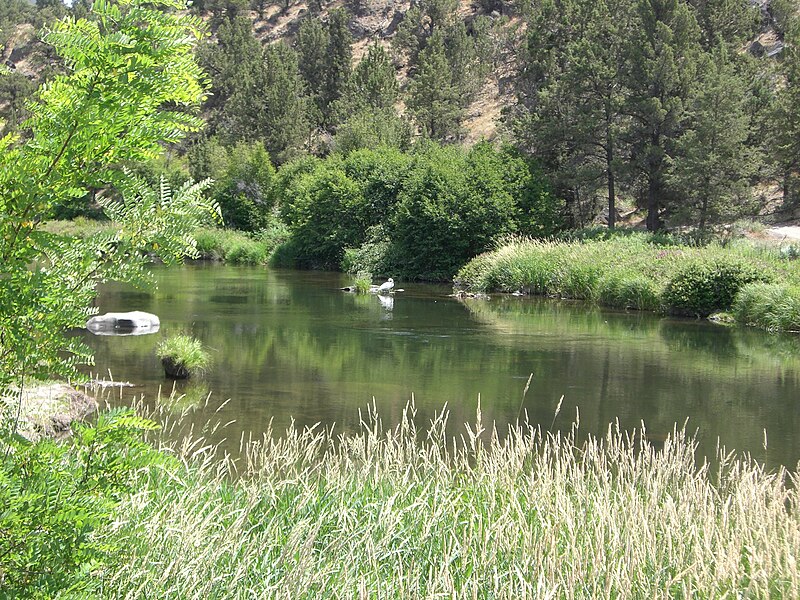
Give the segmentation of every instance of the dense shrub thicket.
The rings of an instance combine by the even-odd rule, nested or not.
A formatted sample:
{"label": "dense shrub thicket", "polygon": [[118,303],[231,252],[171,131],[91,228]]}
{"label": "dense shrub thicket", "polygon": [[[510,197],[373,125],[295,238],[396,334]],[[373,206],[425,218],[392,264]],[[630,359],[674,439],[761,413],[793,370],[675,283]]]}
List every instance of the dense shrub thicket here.
{"label": "dense shrub thicket", "polygon": [[559,202],[550,193],[535,166],[511,150],[498,150],[487,144],[479,144],[469,151],[430,144],[408,155],[391,149],[357,151],[344,158],[336,156],[321,161],[287,165],[288,174],[279,173],[276,195],[281,216],[290,229],[292,260],[296,265],[319,268],[340,268],[424,279],[448,279],[470,258],[491,248],[501,237],[511,234],[539,235],[552,233],[560,227]]}

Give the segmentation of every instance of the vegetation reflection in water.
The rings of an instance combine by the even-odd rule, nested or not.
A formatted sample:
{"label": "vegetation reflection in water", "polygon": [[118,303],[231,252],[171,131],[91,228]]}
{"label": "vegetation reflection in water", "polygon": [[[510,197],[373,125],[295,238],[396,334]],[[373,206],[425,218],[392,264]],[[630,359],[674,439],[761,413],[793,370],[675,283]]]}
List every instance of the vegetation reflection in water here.
{"label": "vegetation reflection in water", "polygon": [[[401,284],[407,290],[389,299],[343,293],[338,288],[349,282],[342,274],[194,265],[157,271],[158,289],[148,293],[110,285],[98,299],[100,310],[142,309],[158,314],[163,324],[159,335],[123,338],[88,337],[96,352],[95,372],[137,384],[133,391],[153,403],[161,386],[170,389],[154,350],[161,337],[188,331],[213,350],[213,369],[189,390],[198,400],[211,390],[211,402],[193,413],[198,423],[208,418],[209,412],[230,398],[217,417],[237,421],[225,431],[232,449],[243,432],[261,433],[270,421],[277,432],[290,425],[336,424],[337,431],[356,431],[360,410],[373,401],[387,424],[398,418],[413,395],[421,424],[447,404],[452,428],[473,418],[479,394],[485,420],[502,428],[523,413],[547,429],[562,394],[565,399],[554,428],[567,428],[579,412],[582,432],[602,434],[613,420],[630,430],[644,422],[655,441],[688,419],[688,431],[698,430],[701,453],[713,456],[718,437],[729,448],[749,452],[770,464],[794,467],[800,457],[800,443],[793,434],[800,426],[800,340],[796,336],[767,334],[753,329],[721,327],[702,321],[667,319],[647,314],[600,311],[585,305],[538,299],[493,296],[491,300],[454,300],[445,287]],[[534,378],[522,404],[523,390],[531,372]]]}

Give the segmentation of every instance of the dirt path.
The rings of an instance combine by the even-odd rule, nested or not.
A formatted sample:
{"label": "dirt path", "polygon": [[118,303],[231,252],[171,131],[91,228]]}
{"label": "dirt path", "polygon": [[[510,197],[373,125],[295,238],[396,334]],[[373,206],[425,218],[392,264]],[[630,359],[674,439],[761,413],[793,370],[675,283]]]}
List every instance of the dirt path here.
{"label": "dirt path", "polygon": [[800,240],[800,226],[795,225],[791,226],[780,226],[767,229],[767,233],[773,238],[791,240]]}

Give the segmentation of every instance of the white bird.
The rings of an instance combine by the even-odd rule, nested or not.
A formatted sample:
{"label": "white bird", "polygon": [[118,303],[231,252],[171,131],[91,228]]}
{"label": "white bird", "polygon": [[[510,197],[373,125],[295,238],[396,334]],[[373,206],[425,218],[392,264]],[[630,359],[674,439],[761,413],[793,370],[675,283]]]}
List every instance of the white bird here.
{"label": "white bird", "polygon": [[394,286],[394,282],[392,278],[389,278],[387,281],[379,286],[378,291],[380,293],[386,293],[390,292],[393,288]]}

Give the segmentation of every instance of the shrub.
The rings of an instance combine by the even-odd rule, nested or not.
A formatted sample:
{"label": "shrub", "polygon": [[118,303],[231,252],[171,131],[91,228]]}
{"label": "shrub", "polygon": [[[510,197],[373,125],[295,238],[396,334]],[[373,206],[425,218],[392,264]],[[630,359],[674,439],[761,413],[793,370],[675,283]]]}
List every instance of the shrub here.
{"label": "shrub", "polygon": [[195,374],[203,372],[210,364],[210,355],[199,340],[187,335],[180,334],[162,340],[157,347],[156,353],[164,364],[168,374],[183,378]]}
{"label": "shrub", "polygon": [[302,266],[314,268],[339,268],[346,247],[354,247],[363,242],[366,225],[364,221],[364,197],[359,185],[347,176],[338,161],[333,160],[320,164],[311,172],[300,175],[286,190],[281,206],[281,215],[290,228],[296,261]]}
{"label": "shrub", "polygon": [[342,270],[349,273],[368,272],[380,276],[388,276],[390,271],[388,264],[391,245],[384,227],[378,225],[367,229],[367,241],[357,248],[349,248],[345,249],[341,265]]}
{"label": "shrub", "polygon": [[355,288],[356,293],[362,294],[366,294],[370,292],[372,284],[372,278],[370,273],[359,272],[356,276],[353,287]]}
{"label": "shrub", "polygon": [[271,189],[275,175],[275,170],[271,163],[270,158],[262,143],[258,142],[250,144],[242,142],[227,148],[222,146],[213,138],[193,147],[189,153],[192,169],[192,175],[197,179],[210,177],[215,181],[210,194],[220,206],[224,223],[229,227],[246,231],[255,231],[268,226],[273,205],[273,195]]}
{"label": "shrub", "polygon": [[735,259],[714,258],[709,260],[698,259],[687,262],[674,273],[667,284],[663,294],[663,302],[666,309],[675,314],[705,317],[717,311],[724,311],[730,309],[736,295],[745,284],[758,281],[765,281],[768,276],[759,271],[757,266]]}
{"label": "shrub", "polygon": [[397,209],[388,226],[391,243],[390,259],[395,272],[414,278],[449,279],[472,257],[491,248],[497,239],[514,231],[514,199],[499,169],[499,162],[485,148],[467,155],[460,149],[432,146],[416,157],[400,195]]}
{"label": "shrub", "polygon": [[285,226],[274,221],[268,228],[253,234],[249,234],[227,229],[201,228],[194,232],[198,251],[203,258],[214,260],[220,260],[233,264],[259,265],[268,263],[271,254],[286,236]]}
{"label": "shrub", "polygon": [[275,184],[281,218],[290,228],[292,240],[280,253],[281,261],[293,259],[299,266],[354,269],[421,279],[448,279],[469,259],[493,246],[500,237],[513,233],[550,234],[560,226],[560,204],[551,194],[535,166],[510,150],[498,151],[488,144],[479,144],[467,153],[463,149],[428,144],[409,155],[394,149],[358,150],[345,157],[333,156],[323,162],[305,161],[282,168]]}
{"label": "shrub", "polygon": [[738,322],[757,326],[772,331],[800,331],[800,287],[757,282],[744,285],[739,291],[733,303],[732,312]]}
{"label": "shrub", "polygon": [[247,238],[242,238],[235,241],[226,249],[225,256],[225,261],[232,264],[253,265],[266,264],[269,255],[266,246],[254,240]]}
{"label": "shrub", "polygon": [[73,437],[65,444],[45,438],[33,444],[16,435],[0,437],[0,582],[0,597],[9,598],[95,597],[92,593],[100,583],[96,576],[105,565],[116,564],[118,549],[96,534],[113,521],[115,507],[131,491],[136,471],[141,468],[167,462],[167,458],[142,441],[141,432],[157,428],[155,423],[135,416],[130,409],[116,409],[98,416],[95,426],[75,425]]}

